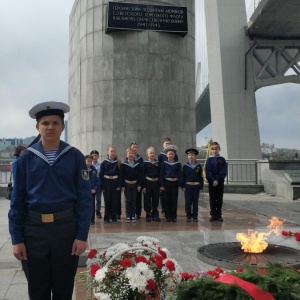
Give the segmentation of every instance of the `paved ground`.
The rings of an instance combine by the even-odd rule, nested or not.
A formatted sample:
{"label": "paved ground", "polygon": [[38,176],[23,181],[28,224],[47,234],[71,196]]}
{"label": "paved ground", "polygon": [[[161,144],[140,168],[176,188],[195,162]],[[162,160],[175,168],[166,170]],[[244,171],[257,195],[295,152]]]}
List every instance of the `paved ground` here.
{"label": "paved ground", "polygon": [[[144,235],[153,236],[159,240],[161,246],[167,248],[185,271],[192,271],[205,270],[215,267],[200,261],[197,257],[197,250],[200,246],[218,242],[228,242],[235,241],[235,233],[240,232],[247,232],[247,229],[265,230],[271,216],[275,216],[286,221],[283,229],[300,232],[300,201],[291,201],[262,193],[257,195],[225,194],[223,212],[224,222],[209,222],[209,214],[207,194],[203,194],[199,201],[200,211],[198,223],[186,223],[184,211],[182,207],[178,210],[178,223],[154,222],[146,223],[144,217],[135,224],[126,224],[123,216],[118,224],[103,224],[103,220],[97,219],[96,224],[90,228],[89,241],[90,248],[105,248],[115,242],[133,241],[139,236]],[[27,285],[25,277],[20,267],[20,263],[15,260],[11,252],[11,243],[8,228],[7,214],[10,202],[0,197],[0,299],[11,300],[27,299]],[[291,238],[286,239],[279,235],[270,238],[269,242],[294,248],[300,250],[300,243]],[[77,287],[74,293],[74,299],[85,299],[83,288]]]}

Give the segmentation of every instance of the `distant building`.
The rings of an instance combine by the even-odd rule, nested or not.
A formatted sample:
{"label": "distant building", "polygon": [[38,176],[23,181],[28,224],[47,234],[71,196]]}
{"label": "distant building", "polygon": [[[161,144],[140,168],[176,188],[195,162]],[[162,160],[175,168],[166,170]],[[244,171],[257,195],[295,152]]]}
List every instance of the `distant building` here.
{"label": "distant building", "polygon": [[27,137],[23,139],[23,145],[27,145],[26,146],[30,144],[36,137],[37,136],[30,136],[32,137]]}
{"label": "distant building", "polygon": [[0,139],[0,151],[9,150],[9,149],[14,148],[19,145],[23,145],[25,146],[30,144],[35,138],[35,136],[30,136],[32,137],[20,138],[5,138]]}
{"label": "distant building", "polygon": [[9,139],[2,138],[4,139],[0,139],[0,150],[3,150],[1,151],[8,149],[10,149],[12,146],[11,140]]}

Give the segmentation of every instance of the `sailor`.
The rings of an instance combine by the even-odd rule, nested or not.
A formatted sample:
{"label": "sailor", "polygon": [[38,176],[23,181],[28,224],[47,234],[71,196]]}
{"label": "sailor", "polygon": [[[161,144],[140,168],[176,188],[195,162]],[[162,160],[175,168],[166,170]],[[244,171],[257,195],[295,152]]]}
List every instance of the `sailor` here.
{"label": "sailor", "polygon": [[183,190],[185,194],[185,207],[187,222],[191,222],[192,218],[194,222],[198,222],[198,201],[200,193],[203,189],[203,183],[202,168],[201,164],[197,162],[196,157],[200,152],[194,148],[190,148],[185,151],[187,155],[188,160],[186,162],[183,166]]}
{"label": "sailor", "polygon": [[167,159],[162,163],[160,171],[160,191],[163,191],[165,194],[165,216],[167,222],[177,222],[177,217],[178,195],[178,189],[182,189],[182,179],[183,181],[182,172],[182,168],[181,163],[175,160],[176,153],[178,149],[176,145],[169,145],[164,149]]}
{"label": "sailor", "polygon": [[15,185],[13,191],[10,210],[8,214],[9,220],[9,229],[13,246],[13,253],[16,258],[21,261],[28,281],[28,291],[30,300],[52,299],[71,300],[74,286],[74,279],[77,269],[79,257],[86,249],[88,234],[92,212],[89,176],[83,154],[78,150],[59,139],[64,129],[64,114],[71,110],[66,103],[52,101],[40,103],[34,106],[29,112],[30,117],[36,119],[36,128],[41,136],[41,140],[30,146],[16,162],[15,171]]}

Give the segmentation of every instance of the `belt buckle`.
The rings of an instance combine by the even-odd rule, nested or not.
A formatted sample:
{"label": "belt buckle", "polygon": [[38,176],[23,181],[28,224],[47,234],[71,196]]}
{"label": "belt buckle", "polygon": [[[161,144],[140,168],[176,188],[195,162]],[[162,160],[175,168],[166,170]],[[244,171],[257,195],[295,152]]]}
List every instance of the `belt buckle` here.
{"label": "belt buckle", "polygon": [[41,215],[42,217],[42,223],[50,223],[54,222],[54,215],[52,214],[43,214]]}

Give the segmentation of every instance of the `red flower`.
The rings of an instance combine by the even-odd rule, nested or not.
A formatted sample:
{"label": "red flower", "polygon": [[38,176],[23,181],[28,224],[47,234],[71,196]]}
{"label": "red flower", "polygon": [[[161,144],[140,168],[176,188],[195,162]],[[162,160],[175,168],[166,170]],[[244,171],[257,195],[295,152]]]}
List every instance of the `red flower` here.
{"label": "red flower", "polygon": [[187,281],[194,278],[194,275],[190,274],[186,272],[182,272],[181,275],[181,281],[184,282],[182,281]]}
{"label": "red flower", "polygon": [[147,263],[148,263],[147,259],[143,256],[140,256],[135,258],[136,263],[142,262]]}
{"label": "red flower", "polygon": [[207,271],[207,274],[210,276],[217,278],[224,272],[222,268],[218,267],[214,270],[211,270]]}
{"label": "red flower", "polygon": [[282,231],[282,235],[285,236],[291,236],[292,234],[292,232],[290,231]]}
{"label": "red flower", "polygon": [[242,268],[240,268],[235,271],[238,273],[240,273],[244,271],[244,269]]}
{"label": "red flower", "polygon": [[219,277],[220,273],[218,271],[214,270],[210,270],[206,272],[208,273],[207,274],[212,277],[217,278]]}
{"label": "red flower", "polygon": [[156,265],[158,268],[162,268],[163,266],[163,258],[160,256],[155,256],[154,259],[154,261]]}
{"label": "red flower", "polygon": [[224,272],[222,268],[218,267],[214,270],[216,271],[220,274],[222,274]]}
{"label": "red flower", "polygon": [[298,232],[294,234],[296,240],[299,241],[300,241],[300,232],[299,234]]}
{"label": "red flower", "polygon": [[91,249],[88,254],[88,258],[91,259],[95,257],[97,253],[97,250],[95,249]]}
{"label": "red flower", "polygon": [[267,270],[265,269],[259,269],[255,272],[258,274],[261,274],[266,275],[267,274]]}
{"label": "red flower", "polygon": [[132,263],[130,259],[123,259],[120,264],[122,264],[120,265],[124,268],[127,267],[131,267],[132,265]]}
{"label": "red flower", "polygon": [[163,250],[162,251],[159,247],[158,252],[163,258],[164,259],[168,258],[167,257],[167,255]]}
{"label": "red flower", "polygon": [[156,288],[156,284],[154,280],[152,279],[148,279],[147,282],[146,289],[152,291],[150,290],[154,290]]}
{"label": "red flower", "polygon": [[95,277],[95,275],[98,269],[99,271],[100,267],[98,264],[93,264],[90,269],[90,273],[91,277]]}
{"label": "red flower", "polygon": [[169,271],[175,271],[175,265],[173,261],[169,260],[165,263],[165,265]]}

